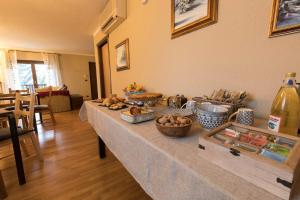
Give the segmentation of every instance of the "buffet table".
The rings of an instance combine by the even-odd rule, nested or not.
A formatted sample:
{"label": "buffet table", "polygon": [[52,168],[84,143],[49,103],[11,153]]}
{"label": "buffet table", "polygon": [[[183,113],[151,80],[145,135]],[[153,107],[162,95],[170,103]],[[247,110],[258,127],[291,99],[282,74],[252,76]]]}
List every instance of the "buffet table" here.
{"label": "buffet table", "polygon": [[[104,142],[109,149],[118,159],[141,186],[154,200],[183,200],[222,199],[254,200],[258,199],[265,200],[279,200],[280,198],[217,166],[201,157],[201,152],[198,148],[198,140],[199,134],[205,133],[195,122],[188,137],[180,138],[170,138],[165,136],[158,132],[153,121],[132,125],[120,119],[120,111],[111,111],[92,102],[85,102],[80,111],[80,116],[82,120],[87,120]],[[298,189],[291,199],[300,199],[300,190]],[[297,188],[300,188],[299,183]]]}

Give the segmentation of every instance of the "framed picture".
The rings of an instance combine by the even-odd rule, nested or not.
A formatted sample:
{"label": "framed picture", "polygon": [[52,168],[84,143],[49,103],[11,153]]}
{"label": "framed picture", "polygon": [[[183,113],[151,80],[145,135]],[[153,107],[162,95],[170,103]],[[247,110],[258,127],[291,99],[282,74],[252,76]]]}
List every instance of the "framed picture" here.
{"label": "framed picture", "polygon": [[171,0],[171,27],[172,39],[182,35],[204,27],[213,23],[217,22],[217,6],[218,0]]}
{"label": "framed picture", "polygon": [[298,32],[300,31],[300,0],[273,0],[273,7],[271,20],[270,31],[269,35],[270,37],[288,34]]}
{"label": "framed picture", "polygon": [[116,67],[117,71],[120,71],[125,70],[130,68],[129,48],[129,39],[127,39],[116,45],[115,50],[116,48]]}

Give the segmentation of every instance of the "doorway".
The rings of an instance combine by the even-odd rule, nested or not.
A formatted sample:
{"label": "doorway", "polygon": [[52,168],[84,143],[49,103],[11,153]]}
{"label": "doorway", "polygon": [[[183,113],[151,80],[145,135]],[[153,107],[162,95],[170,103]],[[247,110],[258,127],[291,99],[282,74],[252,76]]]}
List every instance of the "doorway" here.
{"label": "doorway", "polygon": [[101,42],[97,45],[98,49],[99,66],[100,76],[100,84],[101,94],[101,98],[105,98],[110,96],[112,94],[111,77],[111,71],[109,59],[109,48],[108,39],[105,39],[105,40]]}
{"label": "doorway", "polygon": [[96,67],[96,63],[94,62],[89,62],[89,72],[90,80],[91,94],[92,100],[97,99],[98,97],[97,84]]}
{"label": "doorway", "polygon": [[17,74],[20,85],[18,86],[22,87],[17,89],[26,89],[28,88],[33,93],[35,88],[46,87],[47,85],[47,78],[49,78],[48,67],[43,61],[20,60],[19,60],[18,59],[17,66]]}

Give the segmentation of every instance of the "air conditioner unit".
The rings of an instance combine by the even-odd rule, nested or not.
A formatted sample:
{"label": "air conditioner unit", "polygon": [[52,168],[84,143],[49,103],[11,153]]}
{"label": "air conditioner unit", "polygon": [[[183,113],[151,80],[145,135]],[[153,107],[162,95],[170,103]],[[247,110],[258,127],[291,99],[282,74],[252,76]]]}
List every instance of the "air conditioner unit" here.
{"label": "air conditioner unit", "polygon": [[107,34],[111,32],[120,24],[126,19],[126,9],[127,3],[126,5],[126,0],[109,0],[105,8],[102,13],[101,20],[102,18],[101,31]]}

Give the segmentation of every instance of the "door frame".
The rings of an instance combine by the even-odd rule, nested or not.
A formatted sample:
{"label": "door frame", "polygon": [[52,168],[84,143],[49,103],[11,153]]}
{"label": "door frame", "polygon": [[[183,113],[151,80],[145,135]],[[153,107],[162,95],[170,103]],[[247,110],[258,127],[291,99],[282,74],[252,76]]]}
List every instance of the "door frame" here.
{"label": "door frame", "polygon": [[[98,97],[98,89],[97,78],[97,74],[96,63],[94,62],[88,62],[89,66],[89,70],[90,82],[91,92],[91,96],[92,100],[97,99]],[[92,76],[94,80],[94,78],[96,78],[96,82],[95,86],[92,82]],[[92,74],[91,71],[92,71],[91,69],[92,67],[90,66],[93,66],[94,69],[92,70],[96,73]],[[93,88],[94,86],[95,87],[94,89],[96,90],[93,90]],[[95,91],[95,95],[94,93]]]}
{"label": "door frame", "polygon": [[102,54],[102,48],[106,43],[108,46],[108,50],[109,60],[108,58],[109,65],[110,87],[111,85],[110,90],[111,90],[110,92],[112,93],[112,85],[111,72],[110,55],[109,40],[109,36],[108,36],[104,38],[104,39],[97,43],[98,57],[99,68],[100,86],[100,92],[101,98],[102,98],[106,97],[105,90],[104,73],[104,68]]}

